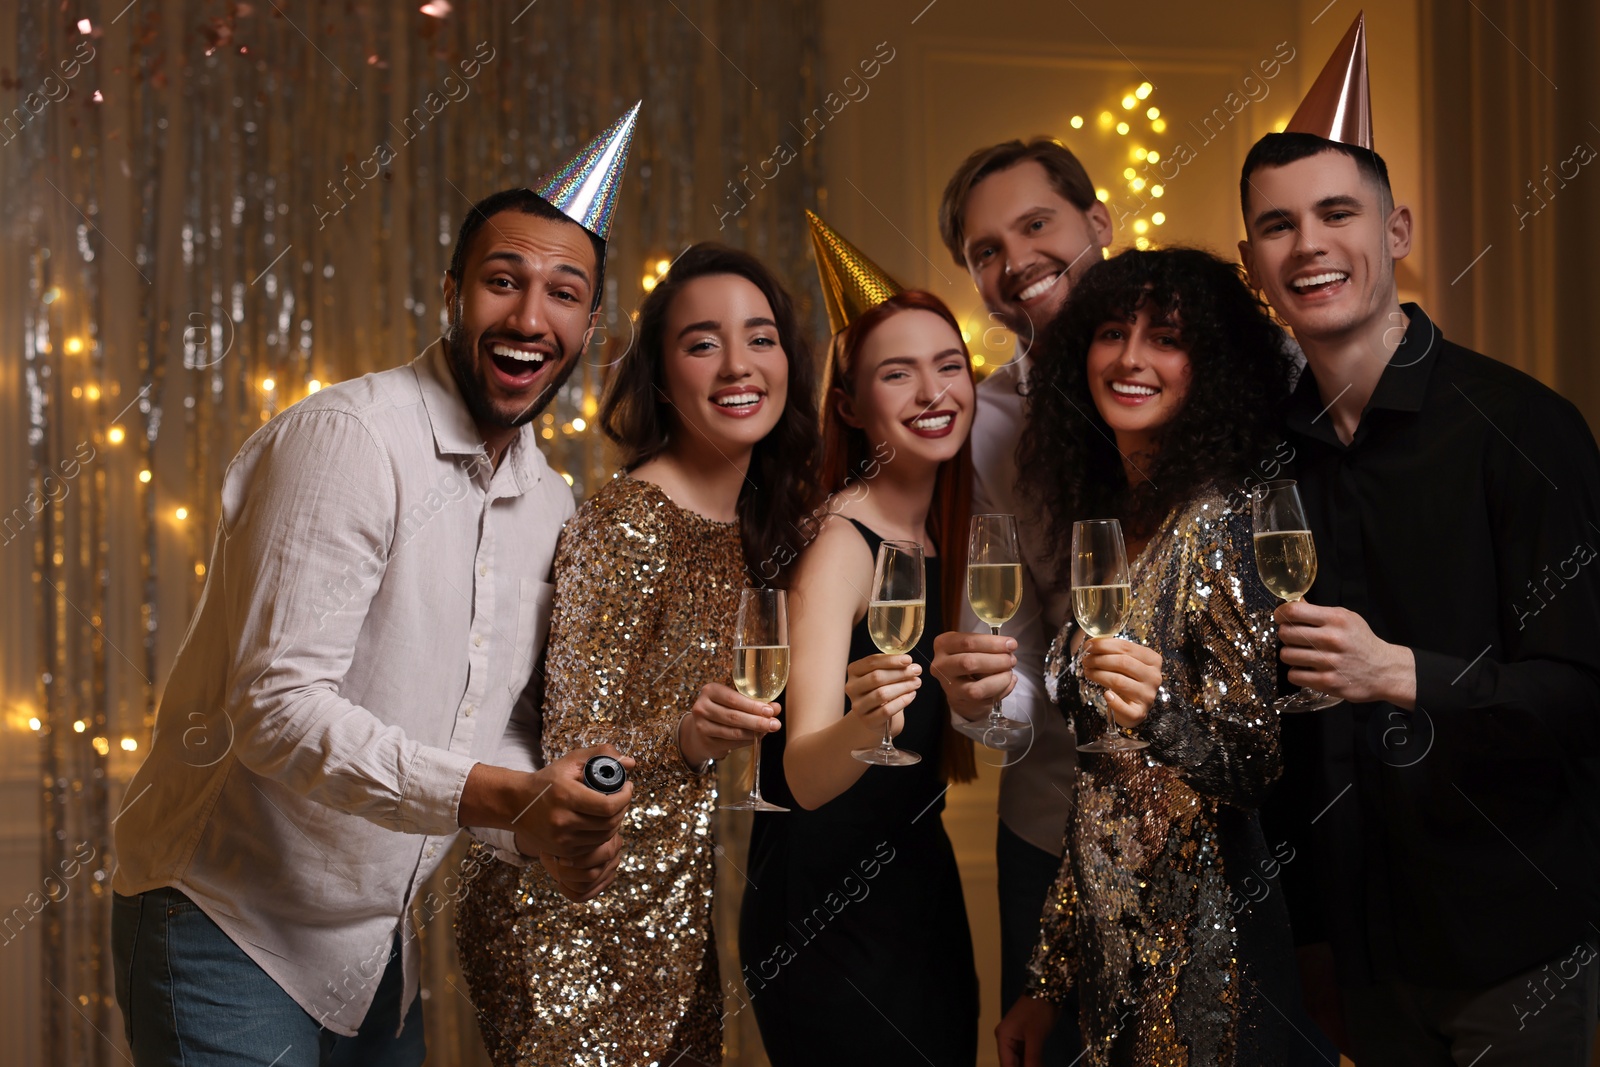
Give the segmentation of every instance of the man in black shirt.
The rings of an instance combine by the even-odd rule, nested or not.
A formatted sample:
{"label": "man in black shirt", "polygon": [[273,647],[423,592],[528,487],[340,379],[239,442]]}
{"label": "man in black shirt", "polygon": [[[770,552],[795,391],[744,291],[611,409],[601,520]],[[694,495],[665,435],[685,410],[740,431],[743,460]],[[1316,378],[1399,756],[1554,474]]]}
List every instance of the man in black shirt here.
{"label": "man in black shirt", "polygon": [[1383,161],[1368,147],[1297,132],[1267,135],[1250,151],[1240,184],[1247,235],[1239,249],[1252,280],[1295,334],[1309,362],[1286,412],[1287,436],[1318,555],[1319,575],[1305,602],[1284,604],[1277,612],[1289,684],[1317,688],[1347,701],[1331,709],[1283,718],[1286,774],[1276,811],[1263,812],[1269,835],[1291,835],[1310,855],[1283,870],[1298,940],[1330,943],[1350,1053],[1359,1064],[1588,1065],[1595,1026],[1600,906],[1600,588],[1600,455],[1584,419],[1571,404],[1527,375],[1449,342],[1417,304],[1399,304],[1393,264],[1411,249],[1410,209],[1394,205]]}

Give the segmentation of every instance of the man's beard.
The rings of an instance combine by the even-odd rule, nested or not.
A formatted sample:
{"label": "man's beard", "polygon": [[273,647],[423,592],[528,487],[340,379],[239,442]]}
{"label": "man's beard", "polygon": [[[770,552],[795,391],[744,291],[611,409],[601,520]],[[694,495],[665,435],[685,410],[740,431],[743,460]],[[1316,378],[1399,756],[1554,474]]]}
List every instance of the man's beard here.
{"label": "man's beard", "polygon": [[[482,367],[477,357],[477,347],[469,340],[467,332],[458,319],[450,325],[443,337],[448,360],[462,397],[473,419],[481,426],[517,428],[533,420],[555,397],[579,362],[574,358],[540,391],[526,407],[509,414],[496,410],[489,400],[487,384]],[[565,357],[560,341],[555,339],[556,350],[550,357],[559,364]]]}

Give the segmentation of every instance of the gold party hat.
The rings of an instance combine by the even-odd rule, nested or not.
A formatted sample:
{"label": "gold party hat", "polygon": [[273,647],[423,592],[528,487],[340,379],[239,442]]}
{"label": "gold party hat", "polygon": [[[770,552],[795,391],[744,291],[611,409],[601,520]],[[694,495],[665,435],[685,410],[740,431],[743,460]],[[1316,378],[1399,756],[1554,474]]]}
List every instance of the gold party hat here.
{"label": "gold party hat", "polygon": [[834,333],[842,332],[856,317],[906,289],[811,211],[807,210],[820,281],[830,325]]}
{"label": "gold party hat", "polygon": [[1330,140],[1373,150],[1373,143],[1364,13],[1359,11],[1357,17],[1319,75],[1287,126],[1285,132],[1308,133]]}
{"label": "gold party hat", "polygon": [[537,179],[531,187],[532,191],[603,241],[607,239],[634,129],[642,104],[641,100],[593,140],[573,159],[560,169]]}

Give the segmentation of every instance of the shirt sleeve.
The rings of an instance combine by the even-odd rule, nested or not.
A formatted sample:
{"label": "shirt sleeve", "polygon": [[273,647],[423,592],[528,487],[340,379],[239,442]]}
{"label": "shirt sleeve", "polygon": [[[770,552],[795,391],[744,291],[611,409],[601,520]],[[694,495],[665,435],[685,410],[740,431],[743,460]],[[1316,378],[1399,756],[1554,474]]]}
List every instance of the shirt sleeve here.
{"label": "shirt sleeve", "polygon": [[235,728],[235,754],[246,767],[318,802],[400,832],[442,835],[457,832],[459,800],[474,759],[420,744],[376,714],[340,696],[340,688],[386,568],[394,532],[397,492],[389,455],[356,414],[317,410],[279,414],[236,458],[224,478],[222,533],[225,615],[235,637],[226,688],[226,710]]}
{"label": "shirt sleeve", "polygon": [[1524,408],[1518,423],[1493,436],[1483,462],[1495,555],[1493,577],[1502,593],[1499,637],[1474,660],[1416,648],[1416,703],[1430,715],[1436,729],[1446,728],[1452,717],[1507,752],[1531,748],[1545,756],[1552,744],[1570,751],[1592,751],[1600,742],[1600,562],[1600,453],[1584,419],[1569,402],[1543,391]]}
{"label": "shirt sleeve", "polygon": [[[539,725],[543,675],[537,658],[534,674],[513,707],[504,736],[497,748],[493,761],[496,766],[529,772],[541,769],[543,764],[539,746]],[[496,858],[515,866],[527,866],[532,858],[522,855],[515,845],[515,831],[501,828],[467,827],[467,833],[492,849]],[[540,657],[543,649],[533,649],[533,655]]]}
{"label": "shirt sleeve", "polygon": [[1140,735],[1149,741],[1151,754],[1175,769],[1192,789],[1222,802],[1248,808],[1257,807],[1282,770],[1278,714],[1271,708],[1276,686],[1276,632],[1273,613],[1275,603],[1258,579],[1248,516],[1227,512],[1218,523],[1216,545],[1189,551],[1178,604],[1186,616],[1187,639],[1198,676],[1199,705],[1189,709],[1170,702],[1166,686]]}

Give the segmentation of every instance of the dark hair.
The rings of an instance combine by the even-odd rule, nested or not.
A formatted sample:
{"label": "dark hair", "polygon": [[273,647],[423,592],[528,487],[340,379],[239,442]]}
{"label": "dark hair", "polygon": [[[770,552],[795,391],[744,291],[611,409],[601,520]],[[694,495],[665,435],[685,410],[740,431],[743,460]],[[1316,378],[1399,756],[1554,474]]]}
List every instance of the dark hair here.
{"label": "dark hair", "polygon": [[749,471],[737,503],[744,556],[751,585],[783,585],[787,568],[797,555],[789,541],[816,499],[815,467],[819,435],[814,362],[790,298],[776,277],[759,260],[745,252],[713,242],[701,242],[683,252],[645,298],[637,313],[637,340],[618,361],[606,385],[599,409],[599,424],[606,437],[621,447],[623,469],[631,470],[662,452],[670,442],[673,422],[668,414],[662,367],[667,317],[675,297],[691,280],[716,274],[743,277],[761,291],[771,308],[788,366],[786,405],[777,425],[753,448]]}
{"label": "dark hair", "polygon": [[[1092,266],[1074,286],[1065,306],[1045,331],[1028,380],[1029,412],[1017,452],[1021,496],[1046,522],[1050,558],[1069,558],[1072,522],[1080,518],[1117,517],[1136,536],[1149,537],[1172,508],[1217,483],[1241,477],[1275,450],[1292,367],[1284,336],[1259,298],[1247,287],[1240,268],[1200,249],[1173,248],[1149,251],[1130,250]],[[1108,321],[1132,321],[1141,308],[1176,324],[1188,350],[1191,373],[1185,404],[1161,432],[1159,447],[1140,484],[1130,489],[1114,436],[1091,398],[1086,364],[1089,348],[1100,327]],[[1064,567],[1054,580],[1065,582]]]}
{"label": "dark hair", "polygon": [[1249,196],[1252,174],[1259,168],[1282,166],[1326,152],[1336,152],[1350,157],[1361,173],[1379,188],[1382,205],[1386,211],[1394,205],[1386,163],[1375,151],[1357,146],[1328,140],[1312,134],[1297,132],[1267,133],[1251,147],[1242,168],[1240,183],[1241,208],[1248,233],[1250,225]]}
{"label": "dark hair", "polygon": [[459,293],[466,262],[467,250],[473,238],[494,214],[510,210],[563,222],[579,227],[590,240],[595,256],[596,271],[593,281],[593,308],[598,307],[602,297],[606,254],[606,242],[573,220],[528,188],[512,188],[493,193],[474,204],[463,218],[447,271],[455,281]]}
{"label": "dark hair", "polygon": [[[853,399],[861,349],[872,332],[894,315],[913,310],[933,312],[946,322],[957,336],[970,379],[973,375],[970,357],[956,317],[938,297],[926,291],[911,290],[896,294],[858,317],[832,338],[823,384],[822,445],[819,478],[824,495],[840,492],[853,481],[870,479],[882,457],[874,456],[864,430],[845,424],[839,413],[833,390]],[[959,618],[965,595],[965,577],[973,469],[970,434],[955,456],[939,466],[927,521],[928,533],[940,552],[941,610],[947,627]],[[971,741],[947,727],[942,774],[950,781],[967,781],[976,777]]]}
{"label": "dark hair", "polygon": [[958,266],[966,267],[964,252],[964,215],[966,202],[973,188],[986,177],[1028,161],[1037,162],[1044,168],[1054,189],[1081,211],[1087,211],[1098,202],[1095,188],[1082,164],[1070,150],[1055,140],[1040,137],[1026,142],[1014,140],[976,150],[966,158],[946,185],[939,209],[938,218],[941,237]]}

